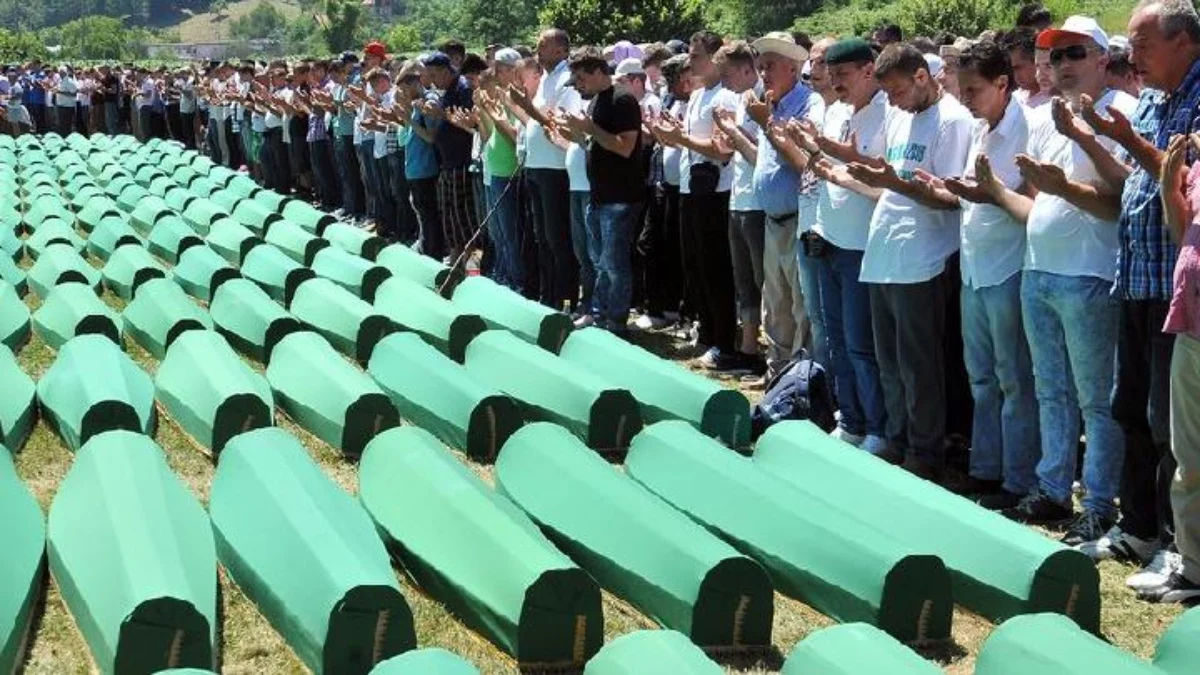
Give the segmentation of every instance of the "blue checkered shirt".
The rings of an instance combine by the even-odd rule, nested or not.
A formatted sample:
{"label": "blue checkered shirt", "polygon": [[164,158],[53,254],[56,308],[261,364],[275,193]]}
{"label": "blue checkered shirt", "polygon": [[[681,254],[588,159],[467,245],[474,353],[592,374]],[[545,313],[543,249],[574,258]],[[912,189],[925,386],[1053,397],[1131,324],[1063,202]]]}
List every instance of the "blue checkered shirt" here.
{"label": "blue checkered shirt", "polygon": [[[1119,298],[1129,300],[1170,300],[1173,289],[1173,277],[1178,251],[1172,241],[1164,220],[1158,179],[1136,164],[1135,169],[1126,182],[1123,190],[1119,223],[1120,248],[1113,292]],[[1161,150],[1165,150],[1172,136],[1200,130],[1200,58],[1192,66],[1181,86],[1171,95],[1155,90],[1144,90],[1132,120],[1134,130]]]}

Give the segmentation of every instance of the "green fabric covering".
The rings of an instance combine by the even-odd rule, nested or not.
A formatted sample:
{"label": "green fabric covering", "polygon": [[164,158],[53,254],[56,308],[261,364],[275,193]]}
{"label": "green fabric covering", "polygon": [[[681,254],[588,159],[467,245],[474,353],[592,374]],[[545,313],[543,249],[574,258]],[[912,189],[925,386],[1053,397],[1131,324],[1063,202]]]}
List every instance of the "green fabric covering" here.
{"label": "green fabric covering", "polygon": [[107,337],[96,335],[82,335],[69,341],[61,347],[54,363],[37,384],[38,399],[44,414],[71,450],[78,451],[90,438],[107,431],[124,429],[149,435],[153,432],[155,418],[154,387],[150,377],[143,371]]}
{"label": "green fabric covering", "polygon": [[209,179],[220,185],[224,186],[227,194],[234,196],[238,199],[251,199],[256,194],[264,189],[257,184],[254,180],[246,176],[236,177],[230,180],[228,177],[214,176],[210,172]]}
{"label": "green fabric covering", "polygon": [[642,414],[647,423],[675,419],[687,421],[707,435],[717,438],[731,447],[741,447],[750,443],[750,404],[744,395],[735,389],[727,389],[714,380],[692,372],[675,363],[663,359],[604,330],[591,328],[571,333],[562,348],[561,356],[564,360],[629,389],[641,405]]}
{"label": "green fabric covering", "polygon": [[207,246],[194,246],[188,249],[181,255],[178,263],[173,270],[174,281],[189,295],[208,303],[217,289],[226,281],[240,277],[240,273],[215,251]]}
{"label": "green fabric covering", "polygon": [[492,327],[507,329],[528,342],[537,345],[554,354],[558,353],[573,328],[573,323],[568,315],[554,311],[536,302],[527,299],[511,290],[483,277],[470,277],[457,286],[453,295],[453,302],[467,312],[478,314]]}
{"label": "green fabric covering", "polygon": [[477,315],[465,313],[458,307],[435,292],[405,278],[391,278],[383,283],[376,292],[373,306],[402,329],[415,332],[432,346],[459,363],[464,361],[467,347],[473,339],[487,329],[486,323]]}
{"label": "green fabric covering", "polygon": [[106,197],[95,197],[87,202],[78,213],[77,219],[82,228],[86,231],[92,231],[106,218],[115,216],[125,220],[125,216],[119,209],[116,203]]}
{"label": "green fabric covering", "polygon": [[58,218],[70,224],[74,222],[74,215],[62,201],[61,195],[54,194],[40,197],[31,204],[24,215],[24,223],[27,231],[35,232],[46,219],[53,218]]}
{"label": "green fabric covering", "polygon": [[[14,354],[7,346],[0,345],[0,391],[4,392],[0,399],[0,445],[5,446],[14,453],[20,451],[28,437],[36,420],[36,389],[33,381],[20,367]],[[0,619],[0,637],[4,634],[2,627],[4,622]],[[4,457],[8,453],[0,452]]]}
{"label": "green fabric covering", "polygon": [[125,212],[132,211],[132,209],[126,209],[120,204],[119,197],[123,191],[131,186],[137,187],[131,176],[125,175],[119,175],[114,177],[105,184],[105,191],[108,196],[118,203]]}
{"label": "green fabric covering", "polygon": [[450,298],[456,288],[465,276],[461,270],[453,270],[430,257],[421,254],[402,244],[392,244],[382,249],[375,258],[375,262],[391,271],[394,277],[406,278]]}
{"label": "green fabric covering", "polygon": [[862,623],[851,623],[821,629],[813,633],[796,645],[784,665],[780,675],[860,675],[868,673],[886,673],[890,675],[941,675],[942,670],[876,627]]}
{"label": "green fabric covering", "polygon": [[301,200],[293,200],[284,205],[282,212],[284,218],[300,226],[307,231],[317,236],[321,236],[326,227],[337,222],[336,218],[311,206]]}
{"label": "green fabric covering", "polygon": [[1200,608],[1191,608],[1177,618],[1159,640],[1153,661],[1154,665],[1169,675],[1192,675],[1200,661]]}
{"label": "green fabric covering", "polygon": [[275,223],[268,230],[265,241],[274,246],[301,265],[311,265],[314,258],[319,251],[329,246],[329,241],[316,237],[291,221],[283,220]]}
{"label": "green fabric covering", "polygon": [[365,259],[333,246],[324,249],[317,253],[313,260],[312,268],[316,275],[332,280],[367,302],[372,302],[379,286],[392,276],[386,268],[372,263]]}
{"label": "green fabric covering", "polygon": [[132,214],[140,203],[147,199],[154,199],[154,196],[150,194],[148,190],[136,184],[129,184],[122,189],[115,199],[119,207],[127,213]]}
{"label": "green fabric covering", "polygon": [[335,246],[350,254],[374,261],[380,252],[386,245],[386,240],[363,229],[343,222],[337,222],[325,228],[321,236]]}
{"label": "green fabric covering", "polygon": [[133,302],[129,303],[123,311],[123,323],[125,332],[156,359],[161,361],[173,341],[184,332],[190,330],[212,330],[214,326],[207,312],[190,299],[179,286],[169,279],[156,279],[147,282],[140,287]]}
{"label": "green fabric covering", "polygon": [[1072,550],[1030,529],[980,507],[829,437],[813,424],[786,421],[772,427],[759,439],[754,459],[756,465],[814,498],[831,503],[853,503],[858,515],[868,522],[887,523],[887,529],[898,541],[942,558],[952,573],[955,602],[998,623],[1013,615],[1051,611],[1067,612],[1086,629],[1098,631],[1100,615],[1099,577],[1091,560],[1079,551]]}
{"label": "green fabric covering", "polygon": [[563,425],[592,448],[603,452],[624,449],[643,426],[638,403],[630,393],[543,350],[526,343],[507,331],[491,330],[476,337],[467,348],[465,364],[468,372],[482,383],[499,389],[520,402],[526,419],[548,421]]}
{"label": "green fabric covering", "polygon": [[273,213],[280,214],[283,208],[290,199],[290,198],[268,189],[263,189],[254,194],[253,199],[255,203],[260,204],[268,209]]}
{"label": "green fabric covering", "polygon": [[211,331],[187,331],[174,340],[156,375],[157,398],[175,421],[199,443],[217,455],[232,437],[249,430],[271,426],[274,418],[273,400],[268,383],[241,360],[220,335]]}
{"label": "green fabric covering", "polygon": [[101,273],[86,262],[72,246],[64,244],[53,244],[48,246],[28,273],[28,283],[30,288],[36,295],[44,300],[56,285],[74,282],[85,283],[99,295],[101,284]]}
{"label": "green fabric covering", "polygon": [[10,259],[14,263],[19,262],[24,256],[24,244],[16,235],[13,231],[7,228],[0,226],[0,251]]}
{"label": "green fabric covering", "polygon": [[259,245],[249,251],[241,264],[241,272],[246,278],[255,282],[273,299],[288,306],[300,285],[315,277],[314,271],[291,259],[282,250],[270,245]]}
{"label": "green fabric covering", "polygon": [[[228,167],[220,165],[215,165],[205,173],[211,179],[222,185],[227,185],[232,181],[246,178],[244,175]],[[187,172],[183,175],[188,181],[193,180],[202,174],[194,168],[189,167],[175,171],[176,178],[180,178],[180,172]],[[254,184],[251,179],[250,184]]]}
{"label": "green fabric covering", "polygon": [[243,200],[238,202],[231,210],[231,218],[248,228],[258,236],[263,236],[271,224],[282,219],[278,212],[256,201]]}
{"label": "green fabric covering", "polygon": [[294,437],[277,428],[248,432],[231,441],[223,453],[212,485],[210,505],[219,558],[234,580],[302,660],[315,673],[366,675],[377,662],[416,647],[412,615],[401,592],[385,549],[369,516],[358,502],[329,479]]}
{"label": "green fabric covering", "polygon": [[952,608],[950,577],[939,557],[918,553],[888,535],[891,520],[865,521],[857,516],[858,503],[846,499],[832,503],[817,500],[775,477],[682,421],[662,422],[647,428],[634,440],[626,460],[626,471],[639,483],[763,564],[770,572],[777,589],[840,622],[870,622],[903,642],[926,642],[949,638]]}
{"label": "green fabric covering", "polygon": [[138,202],[130,214],[130,224],[144,236],[151,231],[160,220],[174,213],[162,198],[150,195]]}
{"label": "green fabric covering", "polygon": [[[22,217],[15,205],[6,204],[0,208],[0,228],[15,234],[19,232],[22,226]],[[0,194],[3,194],[3,186],[0,186]]]}
{"label": "green fabric covering", "polygon": [[351,292],[327,279],[315,278],[302,283],[291,302],[290,309],[294,316],[311,329],[321,334],[339,351],[363,364],[368,362],[377,343],[396,329],[390,320],[375,311],[370,304],[354,296]]}
{"label": "green fabric covering", "polygon": [[214,324],[235,348],[261,363],[268,363],[274,348],[284,337],[301,329],[300,322],[275,302],[258,286],[246,279],[232,279],[221,285],[214,295],[209,308]]}
{"label": "green fabric covering", "polygon": [[224,188],[207,195],[207,198],[211,200],[222,208],[232,213],[238,203],[247,197],[240,195],[228,188]]}
{"label": "green fabric covering", "polygon": [[468,624],[515,657],[524,667],[579,667],[599,649],[604,638],[600,591],[592,579],[549,543],[533,523],[510,502],[484,485],[481,480],[424,430],[402,426],[381,434],[367,446],[358,473],[360,498],[393,551],[421,587]]}
{"label": "green fabric covering", "polygon": [[117,314],[96,296],[93,290],[84,284],[68,283],[56,286],[32,317],[33,329],[45,344],[56,351],[73,338],[82,335],[102,335],[119,347],[121,338],[120,331],[121,323]]}
{"label": "green fabric covering", "polygon": [[201,198],[196,198],[189,202],[185,209],[180,209],[180,214],[184,221],[196,232],[202,235],[207,235],[212,225],[219,219],[230,215],[228,211],[210,200]]}
{"label": "green fabric covering", "polygon": [[143,166],[135,175],[135,182],[144,187],[149,188],[150,184],[154,178],[161,177],[165,177],[165,175],[161,170],[154,166]]}
{"label": "green fabric covering", "polygon": [[99,435],[80,451],[54,499],[48,519],[48,562],[68,610],[76,621],[101,673],[150,673],[173,667],[213,668],[217,615],[216,557],[211,524],[202,506],[170,469],[161,448],[143,434],[115,432]]}
{"label": "green fabric covering", "polygon": [[976,675],[1162,675],[1163,671],[1136,657],[1101,640],[1062,615],[1048,613],[1027,615],[1011,618],[993,630],[978,654],[975,670]]}
{"label": "green fabric covering", "polygon": [[12,287],[19,297],[25,296],[28,292],[28,285],[26,272],[20,268],[9,258],[5,256],[0,256],[0,282],[8,285]]}
{"label": "green fabric covering", "polygon": [[[197,196],[185,188],[176,186],[169,189],[163,196],[164,200],[171,209],[181,214],[186,220],[190,220],[187,211],[192,204],[203,199]],[[207,199],[203,201],[211,204]],[[194,226],[195,227],[194,223],[188,222]],[[201,229],[196,228],[198,232]]]}
{"label": "green fabric covering", "polygon": [[524,422],[517,402],[498,391],[482,385],[462,368],[413,333],[398,333],[387,336],[377,344],[369,363],[368,372],[388,395],[399,411],[402,418],[432,433],[447,445],[464,452],[477,461],[491,462],[507,440]]}
{"label": "green fabric covering", "polygon": [[62,193],[75,204],[74,199],[85,189],[102,192],[99,187],[90,176],[75,174],[68,183],[63,186]]}
{"label": "green fabric covering", "polygon": [[160,197],[165,197],[166,193],[171,189],[179,186],[172,178],[165,175],[159,175],[151,179],[150,183],[147,187],[151,194]]}
{"label": "green fabric covering", "polygon": [[168,274],[159,262],[140,244],[126,244],[117,249],[107,261],[102,271],[105,285],[114,295],[127,301],[132,300],[141,285],[152,279],[164,279]]}
{"label": "green fabric covering", "polygon": [[496,465],[496,488],[526,512],[561,550],[592,575],[602,587],[627,601],[661,625],[687,635],[697,646],[722,647],[770,646],[773,610],[773,588],[764,569],[620,472],[560,426],[540,423],[523,427],[506,442]]}
{"label": "green fabric covering", "polygon": [[51,219],[44,222],[37,231],[28,237],[25,242],[27,251],[32,259],[36,260],[45,250],[47,246],[57,243],[66,244],[72,247],[77,253],[84,253],[86,241],[65,221]]}
{"label": "green fabric covering", "polygon": [[120,216],[106,216],[100,221],[87,240],[87,250],[90,255],[102,261],[108,261],[116,249],[128,244],[145,246],[145,240]]}
{"label": "green fabric covering", "polygon": [[205,238],[208,245],[210,247],[233,265],[239,265],[249,252],[264,241],[248,229],[235,221],[223,218],[214,223]]}
{"label": "green fabric covering", "polygon": [[368,442],[382,431],[400,425],[399,415],[394,405],[370,377],[343,358],[318,334],[302,330],[292,334],[280,341],[274,351],[266,375],[279,406],[302,427],[333,447],[350,456],[360,455]]}
{"label": "green fabric covering", "polygon": [[214,181],[205,177],[201,177],[193,181],[188,187],[189,191],[200,197],[210,198],[220,190],[221,186]]}
{"label": "green fabric covering", "polygon": [[37,502],[17,474],[9,453],[0,448],[0,513],[5,514],[0,520],[0,540],[4,540],[4,546],[0,548],[0,673],[19,673],[25,650],[33,635],[31,622],[40,594],[44,571],[45,529],[44,516]]}
{"label": "green fabric covering", "polygon": [[170,215],[159,221],[149,233],[146,247],[150,252],[172,264],[176,264],[181,254],[189,248],[203,244],[204,240],[176,215]]}
{"label": "green fabric covering", "polygon": [[684,635],[672,630],[643,630],[623,635],[609,643],[585,666],[584,675],[639,675],[650,672],[677,675],[722,675],[723,669],[710,659]]}
{"label": "green fabric covering", "polygon": [[15,287],[6,281],[0,279],[0,343],[7,347],[14,352],[19,350],[29,339],[31,332],[31,320],[29,308],[22,301]]}
{"label": "green fabric covering", "polygon": [[[72,208],[80,219],[82,212],[94,201],[98,202],[98,208],[102,208],[111,205],[112,208],[116,208],[115,202],[108,198],[101,187],[91,184],[82,186],[74,195],[69,195]],[[85,229],[90,229],[90,225],[81,223]]]}
{"label": "green fabric covering", "polygon": [[411,651],[379,663],[369,675],[479,675],[479,671],[472,664],[461,657],[440,648],[427,648],[419,650]]}

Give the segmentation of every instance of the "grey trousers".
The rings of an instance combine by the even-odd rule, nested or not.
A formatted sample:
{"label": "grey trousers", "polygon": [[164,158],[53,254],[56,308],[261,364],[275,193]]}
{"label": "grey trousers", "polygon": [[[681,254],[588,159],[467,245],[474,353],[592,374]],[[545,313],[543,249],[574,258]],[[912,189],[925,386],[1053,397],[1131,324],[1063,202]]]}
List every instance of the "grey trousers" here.
{"label": "grey trousers", "polygon": [[762,309],[762,292],[764,280],[763,263],[765,214],[761,211],[731,211],[728,232],[737,300],[739,321],[744,325],[760,325]]}

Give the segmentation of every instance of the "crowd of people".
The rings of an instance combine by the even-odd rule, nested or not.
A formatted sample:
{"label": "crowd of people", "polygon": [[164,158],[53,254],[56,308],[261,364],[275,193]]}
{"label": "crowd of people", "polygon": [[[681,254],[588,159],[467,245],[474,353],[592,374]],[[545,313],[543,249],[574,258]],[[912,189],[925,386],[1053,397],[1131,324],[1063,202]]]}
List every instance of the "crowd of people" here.
{"label": "crowd of people", "polygon": [[[454,264],[480,253],[482,273],[532,299],[613,332],[679,330],[690,337],[705,369],[743,374],[749,386],[761,386],[806,352],[831,372],[838,410],[836,437],[1024,523],[1066,525],[1062,540],[1099,560],[1119,557],[1145,567],[1127,583],[1148,601],[1175,602],[1200,599],[1200,224],[1200,20],[1188,0],[1142,0],[1122,36],[1108,34],[1089,16],[1056,21],[1040,4],[1022,7],[1016,26],[975,36],[905,36],[890,24],[861,39],[778,32],[745,42],[701,31],[685,42],[574,47],[563,30],[542,31],[535,47],[495,45],[476,55],[455,41],[413,58],[390,56],[378,41],[331,61],[215,63],[180,70],[11,68],[0,87],[11,131],[104,132],[177,139],[285,194],[307,197],[344,219]],[[947,469],[955,438],[970,449],[964,472]]]}

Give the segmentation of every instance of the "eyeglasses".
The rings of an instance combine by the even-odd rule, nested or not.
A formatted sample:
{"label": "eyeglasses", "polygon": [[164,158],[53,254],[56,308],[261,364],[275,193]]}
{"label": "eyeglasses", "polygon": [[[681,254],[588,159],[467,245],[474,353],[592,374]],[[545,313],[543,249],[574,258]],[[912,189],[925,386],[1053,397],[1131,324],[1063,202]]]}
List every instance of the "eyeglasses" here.
{"label": "eyeglasses", "polygon": [[1057,65],[1065,59],[1074,62],[1082,61],[1087,58],[1089,51],[1085,45],[1073,45],[1065,47],[1051,50],[1049,56],[1050,64]]}

